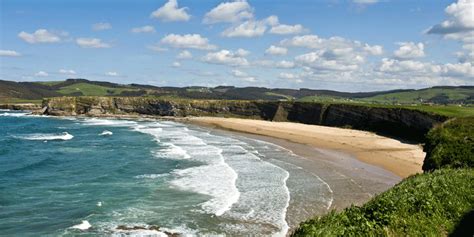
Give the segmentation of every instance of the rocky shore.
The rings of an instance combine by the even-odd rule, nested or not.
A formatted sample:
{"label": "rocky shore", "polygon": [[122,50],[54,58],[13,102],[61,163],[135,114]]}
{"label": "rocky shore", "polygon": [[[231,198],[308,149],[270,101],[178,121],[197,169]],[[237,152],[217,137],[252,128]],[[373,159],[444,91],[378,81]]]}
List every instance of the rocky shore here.
{"label": "rocky shore", "polygon": [[296,102],[257,101],[207,100],[168,100],[139,97],[57,97],[44,100],[41,113],[56,116],[69,116],[80,115],[93,116],[116,115],[142,115],[184,117],[192,116],[227,117],[255,119],[284,122],[295,122],[307,124],[350,128],[370,131],[411,141],[422,141],[426,133],[435,125],[447,121],[447,117],[411,109],[342,104],[331,104]]}

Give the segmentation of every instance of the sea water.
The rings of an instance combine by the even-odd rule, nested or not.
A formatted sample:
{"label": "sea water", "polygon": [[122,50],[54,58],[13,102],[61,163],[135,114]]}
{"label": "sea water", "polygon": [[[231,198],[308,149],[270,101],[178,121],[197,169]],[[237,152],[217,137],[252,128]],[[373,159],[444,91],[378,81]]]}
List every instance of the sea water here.
{"label": "sea water", "polygon": [[75,236],[79,235],[90,236],[100,235],[163,236],[163,231],[191,235],[254,235],[283,236],[287,234],[291,216],[296,217],[306,211],[304,203],[309,202],[314,209],[326,210],[331,205],[332,195],[330,187],[316,175],[305,171],[290,162],[298,157],[283,148],[273,144],[222,132],[212,132],[203,128],[167,121],[150,121],[89,118],[60,118],[28,115],[28,113],[2,110],[0,114],[0,235],[11,236]]}

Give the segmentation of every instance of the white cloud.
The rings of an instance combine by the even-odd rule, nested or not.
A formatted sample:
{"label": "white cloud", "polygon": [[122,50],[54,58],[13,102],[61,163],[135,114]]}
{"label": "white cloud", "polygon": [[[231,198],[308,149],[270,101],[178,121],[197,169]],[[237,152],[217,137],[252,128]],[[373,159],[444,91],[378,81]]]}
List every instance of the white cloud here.
{"label": "white cloud", "polygon": [[192,34],[180,35],[174,34],[170,34],[162,38],[161,43],[164,44],[172,46],[170,47],[179,48],[199,49],[202,50],[214,50],[218,48],[214,45],[210,44],[208,39],[201,36],[202,35],[196,34]]}
{"label": "white cloud", "polygon": [[75,75],[77,73],[73,70],[69,69],[70,70],[66,69],[60,69],[58,72],[61,74],[71,75]]}
{"label": "white cloud", "polygon": [[45,29],[39,29],[32,33],[28,33],[23,31],[18,34],[18,37],[31,44],[42,43],[53,43],[60,42],[61,40],[60,36]]}
{"label": "white cloud", "polygon": [[354,3],[361,4],[373,4],[379,2],[379,0],[353,0]]}
{"label": "white cloud", "polygon": [[394,52],[394,56],[399,59],[410,59],[423,57],[425,56],[424,49],[424,45],[423,43],[419,43],[415,44],[414,42],[402,42],[397,44],[401,47],[395,51]]}
{"label": "white cloud", "polygon": [[297,82],[295,83],[300,83],[304,81],[302,80],[300,75],[286,72],[283,72],[281,73],[277,76],[281,79],[291,80]]}
{"label": "white cloud", "polygon": [[242,23],[236,26],[231,27],[222,32],[221,36],[228,37],[246,37],[248,38],[260,36],[264,35],[264,34],[267,29],[267,25],[266,21],[260,21],[250,20]]}
{"label": "white cloud", "polygon": [[150,45],[146,47],[149,49],[157,52],[161,52],[168,51],[168,49],[161,46],[162,45],[156,44],[154,45]]}
{"label": "white cloud", "polygon": [[204,18],[203,23],[207,24],[211,24],[223,22],[236,22],[247,19],[253,19],[253,10],[246,0],[238,0],[233,2],[227,2],[221,3],[210,11],[206,13]]}
{"label": "white cloud", "polygon": [[181,63],[179,62],[173,62],[172,66],[176,68],[181,67]]}
{"label": "white cloud", "polygon": [[181,51],[177,56],[177,59],[192,59],[193,57],[193,55],[191,54],[192,53],[186,50],[183,50],[185,51]]}
{"label": "white cloud", "polygon": [[296,66],[294,62],[290,61],[283,60],[279,61],[265,60],[259,60],[254,62],[251,64],[263,67],[273,68],[286,69],[293,68]]}
{"label": "white cloud", "polygon": [[36,73],[35,76],[40,77],[47,77],[49,74],[47,72],[43,71],[40,71]]}
{"label": "white cloud", "polygon": [[356,53],[350,48],[346,48],[344,49],[338,49],[320,50],[313,52],[297,56],[295,60],[299,65],[304,66],[311,67],[309,68],[325,71],[351,71],[359,69],[359,65],[363,63],[365,60],[362,56]]}
{"label": "white cloud", "polygon": [[299,24],[294,25],[290,25],[280,24],[279,25],[273,26],[270,30],[269,32],[273,34],[285,35],[292,34],[299,34],[307,31],[303,26]]}
{"label": "white cloud", "polygon": [[152,33],[156,32],[156,31],[154,27],[149,25],[144,25],[146,26],[136,27],[131,29],[131,32],[134,33]]}
{"label": "white cloud", "polygon": [[119,73],[118,73],[114,71],[110,71],[105,73],[106,76],[115,77],[119,76]]}
{"label": "white cloud", "polygon": [[202,61],[209,63],[216,64],[220,64],[232,66],[244,66],[248,65],[248,61],[244,57],[240,56],[235,52],[234,52],[227,50],[221,50],[221,51],[209,53],[202,58]]}
{"label": "white cloud", "polygon": [[365,44],[363,48],[366,52],[372,55],[382,55],[383,53],[383,47],[379,45],[369,46],[371,45]]}
{"label": "white cloud", "polygon": [[267,49],[266,49],[265,53],[269,55],[286,55],[288,51],[288,49],[283,47],[280,47],[272,45]]}
{"label": "white cloud", "polygon": [[235,56],[243,57],[248,56],[250,53],[250,51],[245,50],[241,48],[240,48],[238,49],[237,49],[235,53],[237,55]]}
{"label": "white cloud", "polygon": [[189,20],[191,16],[187,13],[187,9],[189,9],[185,7],[183,8],[178,8],[178,4],[177,0],[169,0],[168,2],[158,9],[153,12],[152,12],[151,16],[152,18],[156,18],[166,22],[177,21],[187,21]]}
{"label": "white cloud", "polygon": [[95,31],[100,31],[107,30],[112,28],[112,25],[110,23],[102,22],[100,23],[96,23],[92,25],[92,29]]}
{"label": "white cloud", "polygon": [[85,48],[110,48],[111,46],[110,44],[102,42],[102,40],[97,38],[78,38],[77,37],[76,42],[80,47]]}
{"label": "white cloud", "polygon": [[0,50],[0,56],[9,57],[17,57],[21,56],[21,54],[15,51],[11,50]]}
{"label": "white cloud", "polygon": [[255,82],[256,81],[256,77],[252,76],[250,76],[245,72],[235,69],[234,68],[231,72],[232,75],[237,78],[241,79],[245,81],[251,82]]}
{"label": "white cloud", "polygon": [[457,33],[467,31],[474,31],[474,17],[473,19],[474,1],[472,0],[460,0],[451,4],[445,9],[445,13],[448,15],[448,19],[438,24],[433,26],[427,30],[427,34],[440,34],[444,35]]}

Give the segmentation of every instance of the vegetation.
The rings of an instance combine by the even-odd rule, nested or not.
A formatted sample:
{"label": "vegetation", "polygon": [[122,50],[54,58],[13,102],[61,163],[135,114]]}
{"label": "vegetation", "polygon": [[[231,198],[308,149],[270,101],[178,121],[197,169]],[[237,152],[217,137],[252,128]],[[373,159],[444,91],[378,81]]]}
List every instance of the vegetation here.
{"label": "vegetation", "polygon": [[74,84],[59,88],[58,92],[65,95],[75,95],[73,94],[84,96],[97,96],[116,95],[120,95],[122,92],[127,91],[136,91],[139,89],[117,88],[108,87],[87,83],[78,83]]}
{"label": "vegetation", "polygon": [[70,79],[63,81],[33,82],[22,82],[0,81],[0,98],[39,99],[46,97],[63,96],[153,96],[160,97],[164,96],[177,98],[196,99],[254,100],[280,100],[329,103],[354,103],[404,106],[409,105],[432,104],[474,104],[474,86],[448,87],[436,87],[417,90],[400,90],[369,92],[358,92],[354,93],[325,90],[301,89],[273,89],[261,87],[248,87],[240,88],[229,86],[207,87],[162,87],[134,84],[124,85],[115,83],[96,81],[91,81],[84,79]]}
{"label": "vegetation", "polygon": [[312,219],[301,224],[292,235],[297,236],[444,236],[454,230],[464,215],[474,208],[474,169],[443,169],[429,173],[421,174],[409,177],[393,188],[379,195],[361,207],[352,206],[339,213],[334,211],[323,217]]}
{"label": "vegetation", "polygon": [[427,154],[423,166],[423,170],[431,170],[438,169],[443,167],[458,168],[474,167],[474,117],[468,117],[464,118],[459,118],[453,119],[431,130],[427,135],[426,143],[424,149]]}

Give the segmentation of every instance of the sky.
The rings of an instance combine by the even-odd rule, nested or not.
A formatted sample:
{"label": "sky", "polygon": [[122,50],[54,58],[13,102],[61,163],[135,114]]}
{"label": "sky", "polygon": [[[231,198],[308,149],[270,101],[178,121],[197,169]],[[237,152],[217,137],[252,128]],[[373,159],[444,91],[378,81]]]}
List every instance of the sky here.
{"label": "sky", "polygon": [[474,0],[247,0],[27,0],[0,0],[0,79],[19,81],[53,81],[74,78],[115,82],[124,84],[135,83],[162,86],[261,86],[275,88],[305,88],[347,91],[366,91],[402,88],[421,88],[440,85],[474,85]]}

